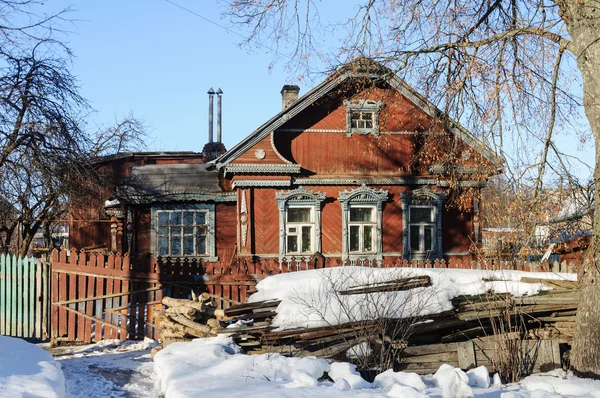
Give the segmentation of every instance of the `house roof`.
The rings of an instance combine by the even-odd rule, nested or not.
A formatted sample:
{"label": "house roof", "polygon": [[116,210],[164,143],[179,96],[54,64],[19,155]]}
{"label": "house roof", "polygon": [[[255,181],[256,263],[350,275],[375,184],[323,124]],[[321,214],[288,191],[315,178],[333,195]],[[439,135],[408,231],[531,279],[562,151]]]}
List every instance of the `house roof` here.
{"label": "house roof", "polygon": [[211,164],[165,164],[163,165],[149,165],[132,167],[131,176],[124,178],[123,184],[117,187],[117,195],[120,200],[130,203],[150,203],[154,202],[207,200],[222,201],[235,201],[235,194],[229,193],[223,193],[219,185],[218,170]]}
{"label": "house roof", "polygon": [[[353,78],[368,77],[372,79],[382,79],[433,118],[438,119],[445,115],[442,111],[408,85],[405,81],[397,76],[388,68],[368,58],[360,57],[345,65],[288,107],[277,114],[228,151],[213,161],[219,169],[226,165],[248,150],[255,144],[269,135],[282,125],[347,80]],[[498,168],[503,163],[502,159],[485,144],[477,138],[459,123],[453,120],[448,120],[449,130]]]}

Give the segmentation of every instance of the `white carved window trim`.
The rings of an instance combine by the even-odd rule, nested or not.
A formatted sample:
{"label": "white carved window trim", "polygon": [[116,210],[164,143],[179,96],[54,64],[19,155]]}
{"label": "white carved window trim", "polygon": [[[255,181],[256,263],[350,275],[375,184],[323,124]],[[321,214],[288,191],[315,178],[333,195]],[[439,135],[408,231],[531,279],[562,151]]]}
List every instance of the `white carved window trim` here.
{"label": "white carved window trim", "polygon": [[[363,184],[359,187],[354,189],[341,191],[338,199],[342,205],[342,254],[344,262],[348,260],[353,261],[361,259],[376,260],[379,264],[383,261],[382,238],[382,217],[383,203],[388,199],[388,191],[382,189],[376,190]],[[375,211],[373,215],[375,228],[373,235],[373,251],[368,253],[358,253],[350,252],[350,210],[357,207],[372,207]]]}
{"label": "white carved window trim", "polygon": [[[196,258],[206,261],[217,261],[215,242],[215,204],[181,204],[179,205],[153,205],[151,211],[151,227],[152,231],[151,238],[151,248],[152,252],[155,256],[159,256],[159,237],[168,235],[169,247],[169,253],[161,257]],[[171,256],[171,225],[168,226],[168,234],[159,233],[159,215],[162,213],[170,214],[178,212],[184,212],[188,211],[194,214],[194,222],[192,226],[194,227],[194,253],[185,255],[182,240],[181,255],[177,255]],[[203,236],[206,236],[206,253],[196,253],[196,236],[198,224],[196,222],[196,213],[204,213],[205,217],[205,231],[201,231]],[[182,239],[185,234],[182,226]]]}
{"label": "white carved window trim", "polygon": [[[349,246],[348,250],[350,255],[372,255],[376,254],[377,212],[376,205],[359,205],[349,204],[348,230],[349,236]],[[351,215],[353,209],[368,209],[372,210],[370,220],[366,221],[353,221]],[[359,227],[359,238],[358,240],[359,250],[352,250],[352,234],[351,232],[353,227]],[[370,245],[372,250],[365,250],[365,245],[366,241],[364,236],[365,234],[365,227],[372,227],[371,240]]]}
{"label": "white carved window trim", "polygon": [[[356,100],[350,101],[346,100],[343,102],[346,107],[346,121],[347,135],[351,137],[354,133],[361,134],[371,134],[378,136],[380,131],[379,126],[379,114],[384,104],[383,101],[365,100]],[[352,122],[353,118],[352,115],[357,113],[359,114],[372,113],[372,127],[368,128],[364,127],[353,127]]]}
{"label": "white carved window trim", "polygon": [[[441,259],[443,254],[442,239],[442,215],[443,205],[447,197],[446,193],[442,192],[438,192],[426,187],[412,191],[401,193],[402,206],[403,242],[403,255],[405,259]],[[417,252],[410,250],[410,207],[432,207],[434,210],[433,217],[435,221],[430,224],[434,226],[434,235],[435,241],[433,251]]]}
{"label": "white carved window trim", "polygon": [[[285,255],[288,256],[310,255],[314,254],[315,240],[315,210],[314,206],[295,205],[295,204],[288,203],[285,210],[286,226]],[[303,221],[295,222],[289,220],[290,209],[309,209],[310,218],[309,221]],[[310,241],[309,250],[303,251],[304,238],[303,229],[307,227],[310,228],[309,241]],[[290,236],[295,236],[297,239],[297,244],[298,250],[294,251],[290,251],[288,241]]]}
{"label": "white carved window trim", "polygon": [[[312,255],[317,252],[321,252],[321,209],[322,203],[326,197],[325,193],[321,192],[307,190],[302,186],[294,190],[280,191],[276,192],[276,198],[278,203],[279,217],[279,258],[281,262],[289,256],[295,257]],[[311,208],[312,223],[304,223],[309,224],[313,225],[312,232],[311,252],[301,253],[287,253],[287,246],[288,224],[287,220],[288,208]]]}

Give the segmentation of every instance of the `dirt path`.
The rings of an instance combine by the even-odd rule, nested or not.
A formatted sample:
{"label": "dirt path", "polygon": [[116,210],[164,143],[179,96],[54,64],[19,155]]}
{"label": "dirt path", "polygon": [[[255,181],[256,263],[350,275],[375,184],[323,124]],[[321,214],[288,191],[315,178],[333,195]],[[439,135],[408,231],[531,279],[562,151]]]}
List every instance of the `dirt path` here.
{"label": "dirt path", "polygon": [[150,343],[144,342],[127,342],[111,341],[94,345],[74,347],[57,347],[49,350],[61,364],[66,381],[67,397],[71,398],[138,397],[159,397],[159,391],[155,384],[153,373],[153,364],[150,354]]}

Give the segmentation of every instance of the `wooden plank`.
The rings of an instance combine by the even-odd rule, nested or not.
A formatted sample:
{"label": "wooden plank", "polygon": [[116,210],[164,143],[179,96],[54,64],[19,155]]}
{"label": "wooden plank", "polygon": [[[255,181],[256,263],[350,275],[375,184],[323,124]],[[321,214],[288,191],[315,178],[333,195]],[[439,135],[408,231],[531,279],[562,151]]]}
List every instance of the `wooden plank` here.
{"label": "wooden plank", "polygon": [[17,332],[16,336],[21,337],[23,336],[24,310],[24,297],[23,293],[24,285],[24,273],[25,259],[21,259],[20,257],[15,257],[17,266],[17,317]]}
{"label": "wooden plank", "polygon": [[16,255],[10,256],[11,270],[11,294],[10,298],[11,306],[11,317],[10,336],[16,336],[17,312],[17,297],[19,293],[17,289],[17,280],[18,276]]}
{"label": "wooden plank", "polygon": [[38,313],[41,312],[41,302],[37,299],[37,295],[36,291],[41,287],[41,272],[39,272],[40,279],[38,276],[38,272],[40,260],[32,258],[30,266],[30,306],[31,310],[30,315],[30,336],[36,338],[41,339],[40,333],[37,333],[36,326],[37,325],[36,318]]}
{"label": "wooden plank", "polygon": [[35,262],[35,293],[34,297],[35,303],[35,321],[34,319],[35,327],[33,333],[36,338],[41,339],[42,337],[42,302],[43,298],[42,293],[42,264],[39,260]]}
{"label": "wooden plank", "polygon": [[466,342],[459,342],[457,351],[459,367],[464,370],[465,370],[477,367],[477,363],[475,355],[475,351],[473,342],[468,341]]}
{"label": "wooden plank", "polygon": [[[96,297],[102,296],[104,293],[104,285],[107,279],[101,278],[95,278],[95,291],[92,295]],[[104,299],[98,299],[93,302],[95,313],[93,314],[95,318],[101,319],[103,314],[104,304]],[[103,336],[103,325],[99,322],[95,322],[94,341],[97,342],[102,340]]]}
{"label": "wooden plank", "polygon": [[143,293],[162,289],[162,286],[158,286],[150,288],[134,291],[132,292],[128,291],[117,293],[113,293],[104,295],[87,297],[78,298],[71,300],[59,301],[52,303],[59,305],[65,305],[79,303],[87,302],[105,299],[112,298],[118,298],[123,296],[127,296],[133,294]]}
{"label": "wooden plank", "polygon": [[[119,337],[122,340],[127,340],[128,336],[127,330],[128,332],[127,320],[125,317],[121,316],[119,320],[119,328],[120,332]],[[130,290],[129,285],[129,281],[123,280],[125,281],[120,281],[121,285],[119,291],[120,292],[125,292]],[[125,302],[130,303],[129,296],[121,296],[119,300],[119,306],[125,305]]]}
{"label": "wooden plank", "polygon": [[8,309],[8,300],[6,287],[8,278],[6,267],[6,255],[2,254],[0,257],[0,335],[6,335],[6,328]]}
{"label": "wooden plank", "polygon": [[457,361],[457,353],[455,350],[454,352],[450,352],[430,354],[426,355],[414,356],[400,356],[399,360],[403,363],[435,363],[439,364],[453,362]]}
{"label": "wooden plank", "polygon": [[[92,319],[87,319],[85,323],[84,340],[90,343],[93,341],[92,336],[93,332],[92,328],[98,323],[92,320],[95,314],[94,308],[96,304],[96,301],[87,301],[85,304],[85,313],[91,316]],[[86,297],[94,296],[96,278],[87,277],[87,290]]]}
{"label": "wooden plank", "polygon": [[[91,342],[86,338],[86,331],[89,320],[76,316],[76,339],[87,343]],[[73,276],[77,282],[77,299],[84,298],[86,297],[87,279],[88,277],[80,275],[76,275],[78,276]],[[72,304],[78,311],[82,313],[86,313],[86,302],[82,301],[77,302]]]}
{"label": "wooden plank", "polygon": [[[77,304],[71,304],[71,309],[77,309],[76,313],[70,310],[68,315],[67,330],[67,338],[71,341],[75,341],[76,335],[78,312],[80,312],[77,307]],[[68,275],[68,295],[69,299],[75,299],[77,296],[77,275]],[[65,308],[70,308],[68,307],[62,307]]]}
{"label": "wooden plank", "polygon": [[403,354],[410,355],[422,355],[434,353],[445,352],[456,352],[458,348],[458,343],[449,343],[445,344],[439,344],[419,346],[415,346],[407,347],[403,350]]}
{"label": "wooden plank", "polygon": [[51,279],[51,274],[50,264],[45,262],[40,262],[42,269],[42,289],[41,293],[42,301],[42,331],[41,338],[45,340],[46,338],[50,337],[50,321],[51,299],[52,301],[50,286]]}

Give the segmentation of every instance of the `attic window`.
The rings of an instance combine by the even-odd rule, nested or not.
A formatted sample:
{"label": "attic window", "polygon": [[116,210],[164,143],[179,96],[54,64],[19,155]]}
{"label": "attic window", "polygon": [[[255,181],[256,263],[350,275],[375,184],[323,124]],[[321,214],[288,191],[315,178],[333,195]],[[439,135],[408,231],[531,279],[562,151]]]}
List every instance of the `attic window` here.
{"label": "attic window", "polygon": [[362,134],[368,134],[379,135],[379,113],[383,105],[383,101],[363,100],[357,100],[355,101],[344,101],[344,105],[346,105],[346,111],[347,135],[350,136],[355,133]]}

